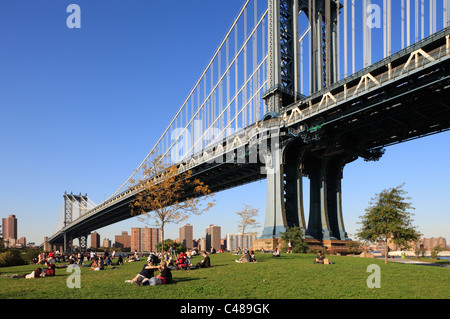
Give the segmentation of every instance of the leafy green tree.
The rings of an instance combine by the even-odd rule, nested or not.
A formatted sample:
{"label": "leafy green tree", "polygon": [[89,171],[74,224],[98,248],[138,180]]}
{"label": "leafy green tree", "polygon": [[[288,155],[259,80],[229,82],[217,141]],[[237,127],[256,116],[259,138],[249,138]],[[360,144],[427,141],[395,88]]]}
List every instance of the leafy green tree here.
{"label": "leafy green tree", "polygon": [[422,257],[424,257],[426,250],[423,248],[419,246],[415,249],[415,254],[417,258]]}
{"label": "leafy green tree", "polygon": [[304,234],[301,228],[297,226],[287,228],[286,232],[281,233],[281,238],[284,243],[283,244],[282,249],[287,251],[288,243],[291,242],[292,248],[292,252],[295,253],[305,253],[308,251],[308,247],[307,243],[303,240]]}
{"label": "leafy green tree", "polygon": [[178,243],[171,239],[167,239],[165,240],[164,241],[164,249],[161,249],[161,246],[162,242],[158,242],[156,245],[157,250],[160,251],[169,251],[171,247],[176,253],[186,252],[187,248],[179,243]]}
{"label": "leafy green tree", "polygon": [[438,256],[439,252],[443,251],[444,250],[439,244],[438,246],[434,246],[431,252],[431,257],[434,259],[438,259]]}
{"label": "leafy green tree", "polygon": [[403,188],[404,184],[397,187],[384,190],[373,198],[364,216],[360,216],[362,228],[356,234],[362,241],[369,242],[377,242],[382,241],[385,245],[385,263],[387,263],[388,249],[388,240],[392,240],[396,244],[402,246],[407,247],[409,242],[416,241],[420,238],[421,234],[412,224],[412,214],[409,210],[414,209],[409,201],[410,197],[406,197],[407,192]]}

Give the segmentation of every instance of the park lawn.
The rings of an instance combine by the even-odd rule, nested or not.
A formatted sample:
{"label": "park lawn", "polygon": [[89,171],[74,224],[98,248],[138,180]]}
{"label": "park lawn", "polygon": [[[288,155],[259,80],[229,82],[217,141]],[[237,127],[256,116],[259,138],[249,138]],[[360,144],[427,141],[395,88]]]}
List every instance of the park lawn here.
{"label": "park lawn", "polygon": [[[330,265],[314,264],[315,254],[284,254],[279,258],[274,258],[269,254],[256,253],[257,263],[235,263],[239,257],[229,253],[210,255],[213,267],[206,269],[172,271],[174,283],[169,285],[137,287],[124,281],[133,278],[143,267],[145,261],[126,263],[114,269],[107,267],[102,271],[90,271],[88,267],[81,267],[81,288],[68,288],[67,281],[71,273],[63,269],[56,269],[56,276],[37,279],[9,279],[7,275],[28,273],[35,269],[35,265],[1,268],[0,287],[0,299],[448,299],[450,295],[450,269],[441,267],[414,265],[390,262],[386,266],[383,260],[338,256],[329,256],[334,263]],[[372,264],[379,265],[381,276],[381,288],[369,288],[366,281],[372,273],[367,271],[367,267]],[[192,261],[194,265],[201,260],[202,256],[195,256]]]}

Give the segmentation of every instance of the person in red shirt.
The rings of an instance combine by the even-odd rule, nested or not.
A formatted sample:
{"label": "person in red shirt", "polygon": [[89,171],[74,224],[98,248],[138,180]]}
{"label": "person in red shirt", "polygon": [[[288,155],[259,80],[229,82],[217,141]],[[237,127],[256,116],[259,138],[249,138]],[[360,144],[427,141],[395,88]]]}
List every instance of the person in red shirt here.
{"label": "person in red shirt", "polygon": [[177,260],[177,265],[179,269],[184,268],[187,266],[186,260],[187,256],[183,251],[179,256]]}
{"label": "person in red shirt", "polygon": [[45,264],[47,266],[47,270],[46,268],[44,272],[45,274],[45,276],[55,276],[55,266],[54,264],[49,262],[50,261],[46,261]]}

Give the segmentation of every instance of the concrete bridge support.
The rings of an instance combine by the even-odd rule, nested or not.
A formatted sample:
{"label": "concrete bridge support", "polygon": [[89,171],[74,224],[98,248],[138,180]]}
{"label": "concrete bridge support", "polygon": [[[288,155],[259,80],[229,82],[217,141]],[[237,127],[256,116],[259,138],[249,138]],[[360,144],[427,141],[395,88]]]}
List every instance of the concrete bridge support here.
{"label": "concrete bridge support", "polygon": [[[310,147],[295,141],[284,147],[271,150],[270,157],[267,162],[272,166],[267,170],[267,194],[266,217],[262,238],[280,238],[282,233],[288,228],[296,226],[303,230],[307,238],[319,240],[348,240],[344,225],[342,207],[342,189],[341,185],[344,165],[348,163],[346,153],[340,153],[333,155],[323,155],[319,153],[314,153]],[[309,214],[308,223],[305,218],[303,177],[308,177],[310,184]]]}
{"label": "concrete bridge support", "polygon": [[[300,226],[308,237],[323,240],[346,239],[342,217],[341,180],[345,162],[342,155],[328,156],[313,153],[310,147],[297,141],[283,146],[280,141],[279,147],[271,149],[268,159],[270,168],[267,173],[267,206],[265,227],[261,238],[277,238],[287,227]],[[268,73],[268,89],[264,96],[268,111],[274,114],[281,114],[282,109],[298,99],[299,95],[298,15],[300,11],[305,13],[310,23],[312,40],[311,57],[311,91],[315,92],[334,83],[338,77],[337,19],[341,6],[339,0],[268,0],[269,15],[268,38],[268,52],[269,56]],[[306,226],[303,198],[303,176],[308,176],[310,180],[310,208],[308,226]]]}

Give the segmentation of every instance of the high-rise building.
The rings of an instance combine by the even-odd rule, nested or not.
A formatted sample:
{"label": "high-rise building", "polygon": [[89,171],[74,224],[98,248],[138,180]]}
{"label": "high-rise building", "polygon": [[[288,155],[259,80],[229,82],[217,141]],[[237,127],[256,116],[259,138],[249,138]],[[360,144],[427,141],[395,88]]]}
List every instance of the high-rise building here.
{"label": "high-rise building", "polygon": [[108,248],[112,247],[111,246],[111,240],[107,239],[109,238],[104,238],[103,243],[103,247]]}
{"label": "high-rise building", "polygon": [[248,248],[249,250],[252,246],[252,242],[257,239],[257,235],[255,234],[245,234],[241,233],[239,234],[227,234],[227,250],[231,251],[235,251],[239,248],[243,249]]}
{"label": "high-rise building", "polygon": [[122,231],[122,234],[120,235],[116,235],[115,238],[115,247],[118,248],[130,248],[131,246],[131,237],[132,236],[128,235],[128,231]]}
{"label": "high-rise building", "polygon": [[156,246],[159,241],[161,241],[161,233],[160,229],[156,228],[150,228],[147,227],[143,228],[131,228],[131,250],[141,252],[157,252]]}
{"label": "high-rise building", "polygon": [[219,251],[221,247],[221,228],[222,227],[211,224],[206,230],[206,245],[205,249],[209,252],[213,250]]}
{"label": "high-rise building", "polygon": [[94,232],[90,234],[91,236],[91,248],[97,249],[100,248],[100,235],[96,232]]}
{"label": "high-rise building", "polygon": [[206,246],[206,239],[205,237],[198,239],[198,247],[199,251],[207,251]]}
{"label": "high-rise building", "polygon": [[18,242],[20,242],[18,243],[22,245],[22,247],[26,247],[27,243],[26,244],[26,239],[25,237],[21,237],[21,239],[20,237]]}
{"label": "high-rise building", "polygon": [[8,215],[10,216],[6,218],[2,218],[2,225],[3,239],[17,239],[17,220],[15,215]]}
{"label": "high-rise building", "polygon": [[187,224],[185,225],[180,227],[179,230],[179,238],[181,245],[187,247],[185,248],[192,249],[193,247],[193,226],[189,224]]}
{"label": "high-rise building", "polygon": [[434,238],[423,238],[420,243],[423,248],[430,251],[435,247],[439,246],[442,248],[446,248],[446,239],[442,237],[436,238],[432,237]]}

